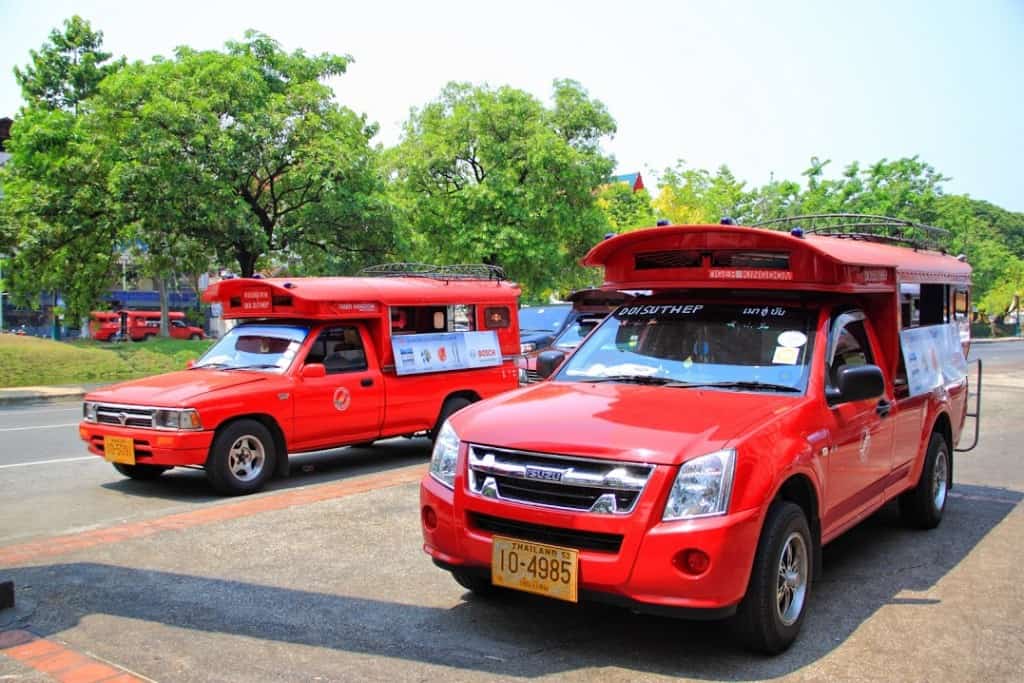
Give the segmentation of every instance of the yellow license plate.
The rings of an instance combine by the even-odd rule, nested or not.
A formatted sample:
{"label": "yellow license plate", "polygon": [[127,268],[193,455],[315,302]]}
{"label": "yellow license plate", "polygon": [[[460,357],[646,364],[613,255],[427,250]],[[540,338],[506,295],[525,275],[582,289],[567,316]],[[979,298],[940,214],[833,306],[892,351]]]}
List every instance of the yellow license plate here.
{"label": "yellow license plate", "polygon": [[107,461],[124,464],[135,465],[135,457],[133,440],[129,437],[104,436],[104,456]]}
{"label": "yellow license plate", "polygon": [[578,566],[578,550],[503,537],[494,536],[492,548],[492,584],[572,602],[577,602]]}

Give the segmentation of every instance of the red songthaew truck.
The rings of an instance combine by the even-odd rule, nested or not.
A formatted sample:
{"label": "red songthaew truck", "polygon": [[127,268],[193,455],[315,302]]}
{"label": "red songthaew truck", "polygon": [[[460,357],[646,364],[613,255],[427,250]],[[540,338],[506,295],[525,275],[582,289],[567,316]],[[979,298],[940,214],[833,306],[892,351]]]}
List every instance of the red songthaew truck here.
{"label": "red songthaew truck", "polygon": [[468,404],[516,387],[518,342],[517,307],[519,287],[505,280],[499,269],[482,268],[416,272],[377,270],[382,277],[360,277],[224,280],[208,288],[203,299],[221,304],[224,318],[238,323],[189,369],[107,387],[86,395],[79,432],[91,452],[108,460],[126,477],[152,479],[175,466],[203,467],[215,489],[231,495],[259,490],[273,473],[287,474],[289,455],[419,433],[434,434],[450,415]]}
{"label": "red songthaew truck", "polygon": [[968,412],[967,364],[970,267],[964,260],[922,247],[895,246],[911,234],[906,223],[872,218],[862,222],[886,224],[889,238],[847,223],[812,234],[723,225],[663,226],[616,236],[592,248],[583,264],[604,268],[603,290],[636,294],[601,322],[568,357],[556,350],[540,354],[536,370],[545,380],[460,411],[439,427],[429,471],[420,485],[424,550],[463,586],[482,595],[498,586],[570,601],[598,599],[641,611],[699,618],[733,618],[742,640],[760,652],[780,652],[797,637],[820,560],[820,548],[894,498],[912,525],[930,529],[940,522],[953,481],[954,453]]}

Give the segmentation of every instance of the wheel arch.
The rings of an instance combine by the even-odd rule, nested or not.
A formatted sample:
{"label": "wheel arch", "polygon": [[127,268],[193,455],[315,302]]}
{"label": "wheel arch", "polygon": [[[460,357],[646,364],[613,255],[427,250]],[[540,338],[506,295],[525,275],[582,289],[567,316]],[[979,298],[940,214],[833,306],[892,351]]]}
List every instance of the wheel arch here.
{"label": "wheel arch", "polygon": [[[948,453],[948,463],[947,488],[952,490],[953,484],[954,452],[954,447],[952,425],[951,419],[947,411],[943,410],[938,413],[928,434],[939,433],[943,436],[946,441]],[[927,441],[924,448],[927,452]]]}
{"label": "wheel arch", "polygon": [[816,485],[810,477],[804,473],[796,472],[787,477],[778,488],[771,502],[784,501],[791,502],[801,507],[806,517],[811,531],[813,547],[811,577],[816,577],[821,567],[821,555],[822,551],[820,509],[820,499]]}

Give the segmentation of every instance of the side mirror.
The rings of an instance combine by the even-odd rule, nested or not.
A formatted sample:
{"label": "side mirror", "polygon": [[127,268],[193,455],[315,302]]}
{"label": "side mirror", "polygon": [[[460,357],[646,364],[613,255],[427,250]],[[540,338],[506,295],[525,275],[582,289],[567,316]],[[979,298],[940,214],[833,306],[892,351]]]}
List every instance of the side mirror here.
{"label": "side mirror", "polygon": [[301,377],[305,379],[308,378],[320,378],[326,376],[326,367],[321,363],[311,363],[303,366],[301,372]]}
{"label": "side mirror", "polygon": [[185,367],[187,369],[192,369],[195,365],[195,359],[191,359],[186,362]]}
{"label": "side mirror", "polygon": [[882,397],[884,393],[884,379],[881,369],[875,365],[864,365],[860,366],[850,366],[841,368],[836,379],[836,386],[828,390],[827,395],[829,403],[833,405],[841,403],[853,402]]}
{"label": "side mirror", "polygon": [[543,351],[538,355],[536,368],[538,375],[542,378],[546,378],[552,375],[564,360],[565,356],[563,352],[555,350]]}

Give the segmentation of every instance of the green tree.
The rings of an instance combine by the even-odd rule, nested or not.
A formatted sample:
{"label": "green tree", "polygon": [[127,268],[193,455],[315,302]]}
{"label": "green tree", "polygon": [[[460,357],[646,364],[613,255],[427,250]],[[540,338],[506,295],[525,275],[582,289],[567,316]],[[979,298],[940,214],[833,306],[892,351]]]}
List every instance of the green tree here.
{"label": "green tree", "polygon": [[659,195],[653,202],[658,215],[669,220],[673,224],[697,224],[718,223],[721,218],[728,216],[742,223],[751,209],[752,195],[745,188],[745,182],[739,181],[727,166],[722,166],[713,174],[707,170],[688,167],[683,160],[679,160],[675,167],[665,169],[658,181]]}
{"label": "green tree", "polygon": [[602,186],[597,199],[597,204],[604,214],[611,229],[617,232],[622,232],[656,225],[657,220],[650,195],[646,189],[634,192],[632,187],[626,183],[615,182]]}
{"label": "green tree", "polygon": [[96,139],[85,130],[81,106],[94,93],[101,79],[123,66],[123,60],[110,61],[110,54],[102,51],[102,33],[93,31],[88,23],[77,16],[65,21],[63,32],[55,29],[40,50],[30,52],[32,63],[14,72],[26,102],[15,122],[7,146],[11,156],[0,177],[4,190],[4,200],[0,204],[6,247],[13,255],[9,277],[14,298],[23,304],[38,305],[40,291],[62,292],[68,313],[85,315],[107,286],[115,264],[114,247],[121,238],[122,227],[114,216],[105,183],[109,160]]}
{"label": "green tree", "polygon": [[63,30],[53,29],[48,40],[39,50],[30,51],[31,63],[22,68],[14,67],[15,78],[21,88],[24,100],[31,106],[68,111],[77,114],[79,104],[95,92],[101,80],[124,66],[124,58],[110,62],[111,54],[102,50],[103,33],[93,30],[89,22],[76,15],[64,21]]}
{"label": "green tree", "polygon": [[362,260],[376,260],[391,247],[392,221],[376,150],[368,143],[377,130],[365,118],[334,102],[332,91],[320,81],[344,73],[351,58],[327,54],[311,56],[301,51],[286,53],[269,36],[249,31],[244,41],[228,43],[226,53],[179,48],[175,58],[131,65],[105,81],[93,105],[97,131],[121,151],[111,177],[111,188],[131,222],[141,226],[143,242],[156,232],[169,232],[203,245],[224,262],[236,261],[241,275],[252,276],[264,255],[282,261],[306,256],[321,262],[331,253],[358,254]]}
{"label": "green tree", "polygon": [[529,93],[509,87],[495,88],[450,82],[438,99],[412,111],[399,145],[389,152],[395,179],[394,195],[408,229],[409,246],[417,259],[439,262],[482,262],[501,266],[526,288],[529,297],[538,298],[553,290],[577,286],[588,280],[577,262],[602,236],[608,225],[596,201],[595,190],[607,181],[615,162],[600,150],[601,139],[615,131],[615,123],[602,103],[589,97],[580,84],[567,80],[554,81],[553,107],[546,107]]}

